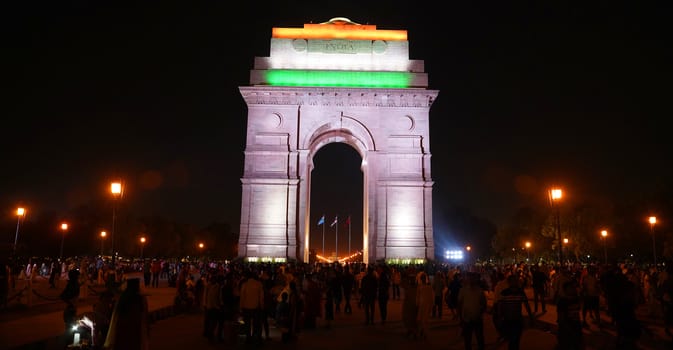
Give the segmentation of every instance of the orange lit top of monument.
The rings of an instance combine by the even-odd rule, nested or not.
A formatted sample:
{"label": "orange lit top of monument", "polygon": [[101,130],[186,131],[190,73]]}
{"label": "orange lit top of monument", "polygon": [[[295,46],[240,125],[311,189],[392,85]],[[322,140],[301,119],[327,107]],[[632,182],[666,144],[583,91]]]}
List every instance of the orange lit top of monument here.
{"label": "orange lit top of monument", "polygon": [[304,24],[304,28],[272,28],[272,37],[286,39],[321,39],[325,40],[334,39],[359,40],[374,40],[403,41],[407,40],[407,30],[377,30],[375,25],[364,25],[356,23],[344,17],[336,17],[326,22],[318,24]]}

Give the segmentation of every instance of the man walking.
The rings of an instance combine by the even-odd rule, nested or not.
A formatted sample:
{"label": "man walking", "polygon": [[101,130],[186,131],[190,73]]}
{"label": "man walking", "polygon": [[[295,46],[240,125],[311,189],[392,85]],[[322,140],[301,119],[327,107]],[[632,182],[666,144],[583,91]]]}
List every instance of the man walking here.
{"label": "man walking", "polygon": [[155,288],[159,288],[159,281],[160,275],[162,268],[161,263],[158,259],[154,259],[152,262],[151,267],[151,286]]}
{"label": "man walking", "polygon": [[374,324],[374,316],[376,296],[377,296],[378,282],[376,277],[374,273],[374,268],[370,266],[367,269],[367,274],[362,278],[361,285],[361,298],[363,306],[365,310],[365,324],[368,325]]}
{"label": "man walking", "polygon": [[502,333],[504,337],[508,342],[508,350],[518,350],[520,346],[520,342],[523,331],[524,323],[522,311],[522,303],[525,308],[533,324],[534,318],[526,295],[518,280],[518,276],[514,275],[510,275],[507,280],[509,286],[501,292],[498,303],[499,310],[498,312],[503,321],[502,326]]}
{"label": "man walking", "polygon": [[480,285],[480,276],[475,273],[468,273],[466,280],[466,285],[461,288],[458,295],[458,301],[457,308],[463,330],[464,344],[466,350],[472,350],[472,336],[475,335],[477,342],[477,349],[483,350],[485,346],[484,338],[483,315],[487,307],[486,295]]}
{"label": "man walking", "polygon": [[264,289],[262,284],[254,272],[250,270],[246,272],[246,280],[241,284],[240,295],[240,307],[244,323],[246,339],[246,344],[250,344],[254,341],[258,343],[262,342],[261,312],[264,305]]}
{"label": "man walking", "polygon": [[531,269],[532,269],[532,286],[533,290],[534,312],[537,313],[538,309],[538,302],[541,306],[542,313],[546,313],[546,306],[547,284],[549,283],[549,279],[546,273],[540,270],[538,266],[533,265]]}

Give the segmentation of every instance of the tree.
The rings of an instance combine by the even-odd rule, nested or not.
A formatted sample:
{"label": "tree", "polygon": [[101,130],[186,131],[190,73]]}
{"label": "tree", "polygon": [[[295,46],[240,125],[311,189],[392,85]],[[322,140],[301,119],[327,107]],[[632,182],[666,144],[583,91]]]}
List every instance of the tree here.
{"label": "tree", "polygon": [[492,246],[497,257],[502,259],[509,257],[515,258],[523,247],[526,241],[531,242],[531,248],[539,255],[543,254],[546,249],[542,247],[548,247],[548,241],[542,233],[545,228],[545,215],[529,207],[523,207],[518,209],[505,225],[499,228],[497,233],[492,242]]}

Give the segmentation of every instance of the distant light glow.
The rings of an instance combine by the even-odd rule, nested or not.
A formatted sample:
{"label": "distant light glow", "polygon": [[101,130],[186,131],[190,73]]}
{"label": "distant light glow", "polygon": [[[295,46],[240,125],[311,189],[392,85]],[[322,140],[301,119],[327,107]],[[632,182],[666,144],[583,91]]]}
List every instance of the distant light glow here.
{"label": "distant light glow", "polygon": [[426,262],[425,259],[419,258],[412,259],[408,258],[393,258],[385,260],[387,261],[385,262],[390,265],[408,265],[412,264],[417,265],[423,264]]}
{"label": "distant light glow", "polygon": [[445,253],[445,258],[448,260],[463,260],[464,258],[464,254],[463,250],[447,250]]}
{"label": "distant light glow", "polygon": [[562,190],[557,188],[555,188],[551,190],[551,198],[554,200],[561,199],[562,197]]}
{"label": "distant light glow", "polygon": [[287,259],[283,257],[248,257],[245,259],[249,262],[272,262],[283,263],[287,262]]}
{"label": "distant light glow", "polygon": [[649,219],[649,223],[652,224],[656,224],[657,220],[658,219],[654,216],[650,216]]}
{"label": "distant light glow", "polygon": [[409,87],[412,80],[411,74],[404,72],[379,72],[353,71],[324,71],[302,70],[269,70],[263,72],[265,79],[270,85],[279,86],[332,86],[355,87],[382,88],[405,88]]}

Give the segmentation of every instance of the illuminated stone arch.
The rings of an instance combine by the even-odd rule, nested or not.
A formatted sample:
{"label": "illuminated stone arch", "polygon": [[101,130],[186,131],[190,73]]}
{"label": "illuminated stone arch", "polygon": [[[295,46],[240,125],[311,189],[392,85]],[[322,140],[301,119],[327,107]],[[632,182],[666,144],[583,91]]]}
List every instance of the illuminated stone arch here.
{"label": "illuminated stone arch", "polygon": [[[255,58],[255,66],[251,73],[251,85],[238,88],[248,107],[248,121],[242,189],[241,219],[238,256],[253,260],[259,259],[308,261],[309,252],[311,174],[315,154],[325,145],[336,142],[345,143],[354,148],[362,157],[363,187],[363,260],[367,262],[396,259],[434,259],[434,243],[432,225],[432,182],[430,174],[429,111],[439,92],[428,89],[422,61],[409,60],[406,31],[382,31],[371,25],[360,25],[340,20],[316,24],[306,24],[299,34],[274,27],[271,43],[271,57]],[[338,62],[338,67],[331,65],[327,71],[324,61]],[[353,29],[356,34],[354,41],[347,39]]]}
{"label": "illuminated stone arch", "polygon": [[[361,161],[360,169],[363,174],[363,193],[367,193],[368,183],[367,183],[369,167],[367,165],[367,155],[370,150],[375,150],[373,137],[366,127],[353,118],[341,116],[337,123],[328,123],[321,125],[312,133],[307,133],[306,143],[303,148],[309,150],[306,154],[306,168],[303,176],[306,180],[308,191],[302,194],[302,198],[300,198],[300,203],[306,203],[303,207],[307,209],[307,216],[310,216],[312,180],[312,171],[314,167],[313,159],[320,149],[328,144],[337,143],[343,143],[349,145],[360,155]],[[308,219],[303,236],[304,260],[308,260],[309,247],[310,241],[310,225],[313,223]],[[362,230],[363,240],[363,256],[368,256],[369,248],[369,231],[367,225],[363,224]],[[365,195],[364,197],[362,217],[366,219],[369,215],[369,207]]]}

